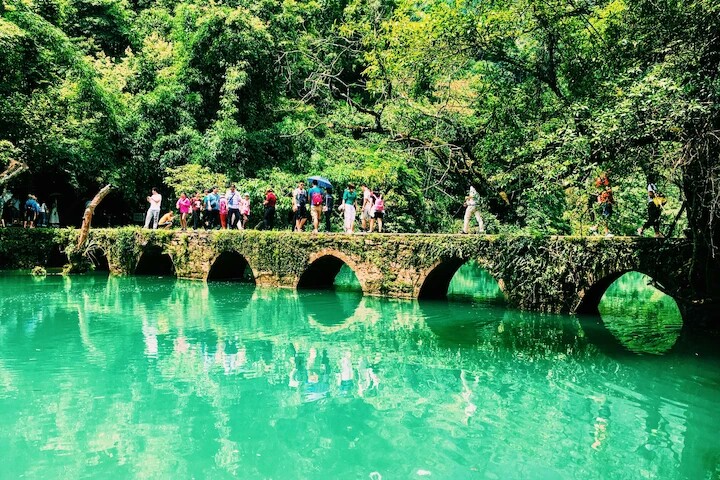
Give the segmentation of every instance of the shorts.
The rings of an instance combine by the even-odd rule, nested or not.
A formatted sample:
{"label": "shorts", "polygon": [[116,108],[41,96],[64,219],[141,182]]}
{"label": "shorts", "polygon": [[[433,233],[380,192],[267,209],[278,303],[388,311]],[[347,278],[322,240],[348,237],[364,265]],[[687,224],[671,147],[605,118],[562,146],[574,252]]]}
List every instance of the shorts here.
{"label": "shorts", "polygon": [[311,216],[313,222],[318,221],[319,221],[322,216],[322,212],[323,206],[321,205],[313,205],[310,210]]}
{"label": "shorts", "polygon": [[380,211],[376,211],[373,218],[376,219],[383,219],[384,217],[384,212]]}
{"label": "shorts", "polygon": [[306,205],[299,205],[295,213],[294,217],[297,222],[297,220],[306,219],[307,217],[307,209]]}
{"label": "shorts", "polygon": [[603,216],[606,217],[610,217],[612,214],[612,204],[605,203],[607,204],[603,204],[602,213]]}
{"label": "shorts", "polygon": [[371,210],[369,209],[364,209],[363,211],[362,209],[361,218],[364,220],[368,220],[372,218]]}

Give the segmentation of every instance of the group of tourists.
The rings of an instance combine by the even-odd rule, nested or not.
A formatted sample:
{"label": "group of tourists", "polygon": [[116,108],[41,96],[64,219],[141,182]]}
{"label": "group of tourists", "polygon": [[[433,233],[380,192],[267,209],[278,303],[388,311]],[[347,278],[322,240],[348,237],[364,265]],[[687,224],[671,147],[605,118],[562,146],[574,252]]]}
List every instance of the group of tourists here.
{"label": "group of tourists", "polygon": [[[361,232],[373,233],[376,226],[379,233],[383,233],[383,223],[385,211],[385,206],[383,192],[378,190],[374,192],[366,185],[361,186],[362,197],[357,193],[354,183],[348,183],[337,210],[343,214],[343,232],[351,234],[355,232],[358,207],[360,211]],[[322,218],[324,221],[324,231],[330,232],[334,205],[333,188],[328,185],[321,187],[318,179],[312,179],[310,190],[306,190],[304,181],[298,182],[298,186],[292,193],[292,211],[294,215],[294,231],[299,232],[304,231],[309,212],[313,233],[318,233]]]}
{"label": "group of tourists", "polygon": [[[197,192],[192,197],[182,192],[175,204],[180,227],[184,232],[190,224],[193,229],[246,229],[251,215],[250,194],[237,192],[236,185],[232,184],[222,195],[217,187],[205,190],[204,194]],[[306,190],[304,181],[298,182],[297,187],[289,193],[292,202],[291,223],[293,231],[300,232],[305,231],[306,226],[311,226],[312,233],[318,233],[323,223],[325,232],[332,232],[332,217],[335,212],[335,201],[332,187],[327,181],[321,186],[317,179],[312,179],[310,188]],[[361,185],[361,194],[355,191],[355,184],[349,183],[343,193],[342,200],[337,207],[337,211],[343,214],[343,232],[354,233],[358,209],[360,213],[361,231],[370,233],[376,230],[382,234],[385,209],[383,192],[377,190],[373,192],[367,185]],[[161,216],[162,195],[153,187],[151,194],[146,199],[149,204],[144,224],[145,228],[171,228],[176,222],[176,213],[171,210]],[[268,188],[265,192],[263,203],[263,219],[255,228],[269,230],[275,227],[276,206],[278,199],[272,188]]]}
{"label": "group of tourists", "polygon": [[24,228],[29,228],[55,226],[59,225],[59,220],[57,210],[57,200],[53,205],[52,210],[48,209],[47,204],[39,201],[35,195],[29,194],[24,203],[18,198],[7,191],[0,199],[0,225],[3,227],[14,225],[21,226]]}
{"label": "group of tourists", "polygon": [[[385,213],[385,202],[383,192],[378,189],[374,190],[363,184],[358,192],[354,183],[348,183],[337,206],[334,198],[332,185],[319,177],[311,177],[308,190],[302,180],[288,195],[291,199],[290,223],[293,231],[300,233],[307,228],[314,233],[318,233],[322,225],[325,232],[332,232],[332,216],[339,212],[343,219],[343,232],[351,234],[356,232],[358,213],[360,221],[360,232],[382,232]],[[179,215],[179,226],[184,232],[190,224],[193,229],[236,229],[243,230],[249,227],[251,212],[250,194],[239,192],[233,183],[225,193],[219,193],[217,186],[190,196],[183,192],[176,201],[175,207]],[[594,181],[595,190],[588,198],[588,210],[592,223],[596,221],[596,209],[599,205],[599,224],[605,236],[610,236],[610,221],[615,203],[612,186],[606,172],[602,172]],[[660,230],[660,219],[665,199],[653,182],[647,185],[647,221],[637,229],[637,234],[642,235],[646,229],[653,227],[656,237],[662,237]],[[161,216],[162,195],[154,187],[147,200],[150,205],[145,220],[145,228],[169,228],[175,224],[176,212],[170,211]],[[470,224],[474,217],[477,224],[477,233],[485,234],[485,225],[481,214],[479,193],[472,185],[463,203],[465,210],[461,234],[471,234]],[[275,226],[276,204],[278,199],[272,188],[267,188],[263,201],[263,218],[254,228],[272,230]],[[37,218],[43,218],[43,210],[31,194],[27,202],[27,224],[32,226]],[[598,234],[598,223],[591,226],[591,233]]]}
{"label": "group of tourists", "polygon": [[[249,193],[242,194],[236,190],[236,185],[232,184],[226,192],[221,195],[218,188],[206,189],[204,194],[199,191],[189,197],[185,192],[181,193],[175,204],[179,217],[180,228],[185,231],[191,221],[193,230],[200,228],[208,230],[217,229],[238,229],[242,230],[248,227],[251,210],[250,197]],[[162,195],[153,187],[151,195],[146,198],[150,205],[146,215],[145,228],[169,228],[173,226],[176,218],[174,211],[170,210],[161,217]],[[274,224],[276,197],[273,191],[270,187],[266,192],[264,201],[265,213],[262,228],[272,229]]]}
{"label": "group of tourists", "polygon": [[[596,179],[594,183],[595,187],[595,192],[589,195],[587,209],[590,215],[591,220],[595,221],[595,206],[600,205],[600,223],[603,228],[603,232],[605,236],[610,237],[614,235],[609,231],[609,224],[615,202],[613,194],[613,190],[606,172],[602,172]],[[660,193],[655,183],[651,181],[647,186],[647,221],[640,227],[636,231],[638,235],[642,236],[645,230],[652,227],[656,238],[664,237],[660,230],[660,222],[662,210],[666,203],[666,199],[664,195]],[[590,228],[591,234],[597,234],[598,226],[594,225]]]}
{"label": "group of tourists", "polygon": [[[595,181],[595,193],[590,195],[588,208],[591,213],[591,217],[594,217],[594,205],[590,205],[590,202],[597,203],[600,207],[600,222],[603,228],[605,236],[613,236],[609,231],[609,225],[610,219],[613,213],[613,208],[615,201],[609,179],[606,172],[602,172]],[[597,233],[597,224],[591,228],[591,233]]]}

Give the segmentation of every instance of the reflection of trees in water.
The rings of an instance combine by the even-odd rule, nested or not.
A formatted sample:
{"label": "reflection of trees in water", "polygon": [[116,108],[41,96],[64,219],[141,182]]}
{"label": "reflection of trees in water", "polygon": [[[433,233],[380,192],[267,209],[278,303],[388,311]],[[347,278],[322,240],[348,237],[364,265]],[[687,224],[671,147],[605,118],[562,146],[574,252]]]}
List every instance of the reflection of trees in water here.
{"label": "reflection of trees in water", "polygon": [[504,303],[504,295],[497,281],[475,261],[471,260],[462,265],[456,272],[451,281],[447,292],[448,298],[478,300],[494,303]]}
{"label": "reflection of trees in water", "polygon": [[599,305],[600,315],[605,326],[628,350],[637,353],[661,354],[670,350],[678,339],[683,324],[681,313],[675,301],[649,284],[650,278],[637,272],[629,272],[618,279],[608,288]]}
{"label": "reflection of trees in water", "polygon": [[362,288],[358,279],[355,273],[347,264],[343,264],[335,278],[333,284],[335,289],[339,291],[350,291],[361,292]]}
{"label": "reflection of trees in water", "polygon": [[[90,362],[88,372],[69,372],[60,378],[60,390],[37,393],[44,415],[56,416],[52,432],[39,416],[19,414],[13,433],[54,439],[54,446],[88,451],[88,455],[102,464],[104,451],[113,451],[125,460],[135,476],[167,475],[204,476],[208,471],[195,472],[186,451],[198,451],[215,460],[218,471],[236,475],[241,464],[247,476],[278,476],[285,469],[311,463],[293,442],[303,440],[308,444],[333,434],[332,423],[348,424],[356,417],[373,419],[373,432],[365,436],[395,461],[392,444],[417,445],[418,425],[425,432],[452,432],[480,450],[489,438],[495,444],[512,444],[523,437],[524,457],[550,463],[547,444],[566,442],[570,420],[578,440],[562,446],[577,459],[587,455],[583,448],[609,449],[610,467],[621,469],[631,450],[650,445],[656,449],[646,465],[673,460],[673,452],[682,452],[686,409],[640,399],[637,393],[646,373],[598,353],[575,318],[510,311],[491,306],[393,301],[347,294],[322,294],[251,288],[235,285],[161,281],[154,279],[110,279],[105,282],[80,278],[62,282],[63,310],[83,311],[84,327],[66,340],[86,353],[103,352],[105,365]],[[238,454],[272,442],[278,456],[270,473],[254,458]],[[608,436],[630,416],[638,429],[623,434],[622,450],[608,442]],[[8,320],[0,318],[0,342],[8,342],[8,335],[22,335],[24,322],[18,315],[14,334],[7,333]],[[578,476],[598,478],[597,464],[578,466]],[[49,324],[50,306],[29,308],[43,314],[42,326]],[[431,455],[436,447],[431,439],[417,451]],[[82,475],[86,465],[79,460],[69,471]],[[95,398],[97,389],[115,392],[109,399]],[[307,402],[322,402],[322,410],[308,410]],[[204,428],[191,425],[200,417]]]}

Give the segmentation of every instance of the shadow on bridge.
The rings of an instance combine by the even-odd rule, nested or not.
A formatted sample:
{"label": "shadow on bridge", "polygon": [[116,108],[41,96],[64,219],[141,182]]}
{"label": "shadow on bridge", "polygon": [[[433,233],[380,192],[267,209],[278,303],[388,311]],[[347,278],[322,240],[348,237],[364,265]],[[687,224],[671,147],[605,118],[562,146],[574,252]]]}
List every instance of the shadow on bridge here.
{"label": "shadow on bridge", "polygon": [[138,261],[135,271],[135,275],[168,276],[175,276],[175,268],[174,263],[169,254],[163,252],[162,248],[157,246],[150,246],[145,249]]}
{"label": "shadow on bridge", "polygon": [[210,268],[207,279],[209,281],[231,281],[255,284],[255,277],[247,259],[242,255],[236,252],[223,252],[215,259]]}

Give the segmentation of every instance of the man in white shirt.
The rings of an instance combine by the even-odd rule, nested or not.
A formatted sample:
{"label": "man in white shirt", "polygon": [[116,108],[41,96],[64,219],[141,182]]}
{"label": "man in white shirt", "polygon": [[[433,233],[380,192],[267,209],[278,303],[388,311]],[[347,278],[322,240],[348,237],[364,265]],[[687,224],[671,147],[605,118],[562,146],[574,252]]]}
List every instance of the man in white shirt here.
{"label": "man in white shirt", "polygon": [[231,184],[230,189],[226,192],[225,196],[227,200],[228,214],[228,220],[229,228],[232,230],[236,229],[239,222],[241,218],[240,209],[240,204],[241,196],[239,192],[237,192],[235,184]]}
{"label": "man in white shirt", "polygon": [[152,219],[153,225],[153,229],[157,229],[159,220],[161,201],[162,203],[162,196],[158,192],[156,188],[153,188],[151,196],[146,197],[150,205],[146,215],[145,228],[150,228],[150,223]]}

